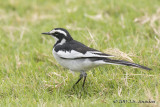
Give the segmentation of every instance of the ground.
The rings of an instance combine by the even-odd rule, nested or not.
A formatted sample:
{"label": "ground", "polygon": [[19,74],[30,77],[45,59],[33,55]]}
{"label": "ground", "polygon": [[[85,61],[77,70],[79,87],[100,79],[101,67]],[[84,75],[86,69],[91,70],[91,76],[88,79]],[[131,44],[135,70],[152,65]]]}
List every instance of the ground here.
{"label": "ground", "polygon": [[[160,106],[160,77],[160,6],[160,0],[101,0],[97,1],[93,0],[83,0],[79,1],[71,0],[21,0],[1,0],[0,3],[0,107],[9,106],[38,106],[42,107],[55,106],[66,106],[70,107],[83,106],[91,107],[104,106],[142,106],[146,105],[151,106]],[[86,45],[106,53],[112,54],[123,59],[131,61],[152,68],[152,71],[123,66],[108,65],[96,68],[89,71],[85,86],[85,89],[82,89],[82,81],[73,90],[72,85],[79,79],[79,73],[72,74],[69,70],[63,68],[56,62],[52,54],[52,50],[54,43],[54,39],[49,36],[41,35],[41,33],[49,31],[57,27],[66,28],[70,33],[74,39],[80,41]]]}

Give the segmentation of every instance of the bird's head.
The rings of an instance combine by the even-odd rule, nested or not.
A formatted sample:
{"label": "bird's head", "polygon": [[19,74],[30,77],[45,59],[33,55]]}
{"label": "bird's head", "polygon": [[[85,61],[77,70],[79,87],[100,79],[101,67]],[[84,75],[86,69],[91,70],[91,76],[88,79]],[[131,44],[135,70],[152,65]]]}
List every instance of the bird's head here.
{"label": "bird's head", "polygon": [[41,34],[50,35],[55,38],[56,42],[62,43],[60,42],[64,41],[62,42],[66,41],[65,42],[73,40],[69,33],[66,29],[62,28],[56,28],[52,30],[49,32],[45,32]]}

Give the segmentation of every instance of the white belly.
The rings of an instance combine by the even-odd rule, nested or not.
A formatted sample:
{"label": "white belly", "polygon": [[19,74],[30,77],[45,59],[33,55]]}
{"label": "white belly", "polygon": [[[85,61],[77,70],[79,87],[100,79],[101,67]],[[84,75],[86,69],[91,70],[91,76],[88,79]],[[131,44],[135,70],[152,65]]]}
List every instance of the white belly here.
{"label": "white belly", "polygon": [[96,63],[93,62],[88,59],[64,59],[59,57],[54,50],[53,48],[53,54],[57,62],[64,67],[69,69],[73,71],[85,71],[90,69],[96,66]]}

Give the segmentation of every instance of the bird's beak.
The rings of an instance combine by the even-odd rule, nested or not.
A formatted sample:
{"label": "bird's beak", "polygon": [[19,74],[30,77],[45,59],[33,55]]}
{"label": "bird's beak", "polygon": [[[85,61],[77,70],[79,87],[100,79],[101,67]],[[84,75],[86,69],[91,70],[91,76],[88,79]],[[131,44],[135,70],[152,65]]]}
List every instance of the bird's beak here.
{"label": "bird's beak", "polygon": [[41,34],[47,35],[51,35],[51,33],[49,32],[45,32]]}

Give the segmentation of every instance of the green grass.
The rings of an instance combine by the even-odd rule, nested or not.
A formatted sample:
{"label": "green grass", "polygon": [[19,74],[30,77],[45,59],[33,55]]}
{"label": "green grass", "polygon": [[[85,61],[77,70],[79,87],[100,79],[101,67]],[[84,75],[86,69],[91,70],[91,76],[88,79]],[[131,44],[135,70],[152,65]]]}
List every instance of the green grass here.
{"label": "green grass", "polygon": [[[86,106],[91,106],[95,107],[100,106],[142,106],[146,105],[151,106],[160,106],[160,59],[160,13],[160,0],[101,0],[97,1],[93,0],[83,0],[79,1],[69,0],[49,0],[45,1],[41,0],[1,0],[0,3],[0,106],[38,106],[42,107],[55,106],[65,106],[69,107]],[[111,52],[124,58],[129,57],[136,63],[148,66],[154,70],[150,71],[146,71],[142,69],[135,69],[131,67],[107,65],[93,69],[89,71],[84,90],[81,89],[82,81],[77,85],[75,89],[71,89],[72,85],[76,82],[79,77],[79,73],[71,74],[68,70],[63,68],[57,63],[52,55],[52,48],[54,44],[54,39],[48,36],[41,35],[42,32],[50,31],[52,28],[60,27],[68,29],[74,39],[79,41],[93,48],[95,48],[104,52]],[[152,104],[147,103],[143,104],[133,103],[115,103],[112,101],[133,100],[137,101],[142,100],[150,100],[157,102]],[[93,39],[89,33],[89,32],[93,35]]]}

